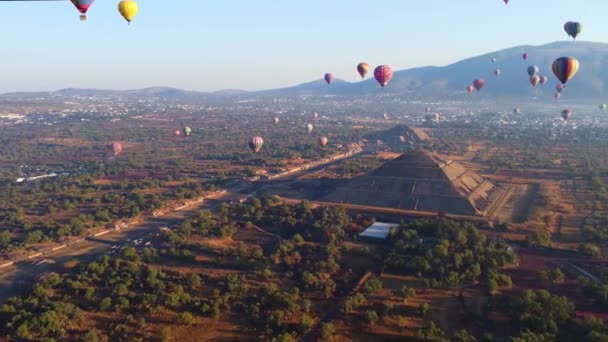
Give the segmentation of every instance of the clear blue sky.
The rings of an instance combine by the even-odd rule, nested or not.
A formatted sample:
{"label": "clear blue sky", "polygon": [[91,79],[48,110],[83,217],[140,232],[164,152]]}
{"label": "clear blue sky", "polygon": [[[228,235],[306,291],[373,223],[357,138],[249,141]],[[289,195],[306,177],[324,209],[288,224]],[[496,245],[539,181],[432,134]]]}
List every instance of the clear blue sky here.
{"label": "clear blue sky", "polygon": [[79,21],[77,12],[69,2],[0,2],[0,20],[3,30],[0,47],[0,92],[20,90],[53,90],[66,87],[88,87],[125,89],[164,85],[196,90],[214,90],[227,88],[260,89],[288,86],[320,78],[327,70],[346,80],[356,80],[355,65],[360,61],[368,61],[371,65],[389,64],[398,69],[427,65],[445,65],[470,56],[523,44],[540,44],[567,39],[562,27],[567,20],[581,21],[585,27],[579,40],[608,41],[608,0],[511,0],[507,7],[501,0],[388,0],[378,1],[348,0],[309,0],[305,1],[255,0],[139,0],[140,14],[129,27],[118,14],[116,7],[118,0],[96,0],[89,12],[89,19],[85,24]]}

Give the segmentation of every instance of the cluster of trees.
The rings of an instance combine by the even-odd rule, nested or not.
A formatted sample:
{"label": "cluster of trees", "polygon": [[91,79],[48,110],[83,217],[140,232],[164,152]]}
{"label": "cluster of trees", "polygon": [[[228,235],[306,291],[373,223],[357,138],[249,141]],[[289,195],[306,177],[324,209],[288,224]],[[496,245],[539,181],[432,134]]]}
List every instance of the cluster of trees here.
{"label": "cluster of trees", "polygon": [[[80,265],[76,273],[60,275],[52,274],[32,289],[27,296],[12,298],[0,307],[0,319],[10,323],[1,328],[9,336],[26,339],[46,337],[64,337],[68,331],[77,331],[82,313],[101,311],[120,319],[103,322],[95,331],[79,333],[114,340],[141,340],[146,338],[147,320],[160,319],[178,325],[196,324],[202,319],[230,319],[237,316],[240,323],[245,316],[248,323],[244,328],[262,339],[289,341],[310,329],[314,324],[313,299],[324,301],[350,285],[338,279],[348,279],[347,272],[340,264],[345,227],[350,224],[351,218],[340,208],[311,208],[307,203],[291,206],[280,205],[272,198],[262,198],[234,207],[221,207],[217,214],[204,211],[166,233],[155,247],[145,247],[138,251],[128,247],[123,249],[120,255],[113,258],[106,255],[95,261]],[[283,229],[284,238],[273,246],[238,244],[234,247],[217,249],[208,246],[201,237],[223,237],[223,232],[236,230],[238,221],[245,217],[258,223],[264,222],[273,227],[280,227],[279,218],[292,219],[294,224]],[[245,265],[246,272],[234,273],[225,276],[169,270],[158,266],[166,263],[198,266],[196,255],[209,254],[214,260],[214,267],[239,270]],[[369,294],[380,288],[382,283],[373,279],[364,287],[364,293]],[[371,309],[365,312],[366,321],[376,323],[380,314]],[[328,323],[321,327],[323,336],[331,336],[336,330]],[[59,327],[52,330],[38,320],[52,316],[49,326]],[[241,230],[254,223],[238,223]],[[404,296],[412,296],[411,290],[404,290]]]}
{"label": "cluster of trees", "polygon": [[435,288],[442,287],[454,287],[464,283],[478,281],[483,275],[489,283],[506,286],[510,285],[510,279],[497,273],[502,267],[515,262],[516,256],[504,241],[489,241],[470,223],[445,220],[423,219],[404,226],[400,229],[398,234],[392,238],[393,248],[386,262],[386,268],[392,272],[415,274],[418,278],[423,279],[427,287]]}
{"label": "cluster of trees", "polygon": [[601,283],[598,283],[589,279],[585,277],[581,277],[579,280],[579,284],[583,290],[583,292],[587,298],[589,298],[605,307],[608,307],[608,285],[605,281]]}
{"label": "cluster of trees", "polygon": [[512,324],[520,330],[518,336],[510,338],[509,342],[546,341],[572,341],[584,338],[589,341],[605,341],[608,337],[605,326],[600,320],[593,317],[587,317],[582,320],[575,319],[575,305],[565,297],[554,295],[545,290],[534,291],[526,290],[516,299],[508,296],[501,298],[505,309],[511,316]]}
{"label": "cluster of trees", "polygon": [[128,183],[120,182],[104,185],[95,184],[89,176],[77,179],[61,178],[25,184],[9,184],[0,195],[0,208],[6,208],[0,212],[0,224],[4,229],[0,234],[0,251],[33,244],[53,239],[60,240],[70,236],[78,236],[84,234],[88,228],[103,226],[111,222],[136,217],[143,213],[148,213],[161,208],[171,199],[186,199],[202,196],[205,192],[217,190],[213,183],[205,183],[185,182],[181,185],[167,188],[163,191],[148,193],[144,190],[156,189],[164,186],[164,182],[146,178]]}

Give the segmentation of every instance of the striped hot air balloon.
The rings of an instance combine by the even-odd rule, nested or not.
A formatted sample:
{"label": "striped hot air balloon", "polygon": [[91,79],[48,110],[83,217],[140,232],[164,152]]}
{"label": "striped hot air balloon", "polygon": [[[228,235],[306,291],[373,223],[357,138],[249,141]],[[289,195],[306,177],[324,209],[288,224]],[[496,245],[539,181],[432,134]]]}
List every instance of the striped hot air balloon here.
{"label": "striped hot air balloon", "polygon": [[552,68],[554,75],[559,79],[562,84],[566,84],[570,79],[572,79],[579,69],[579,62],[576,58],[568,57],[560,57],[553,62]]}
{"label": "striped hot air balloon", "polygon": [[370,67],[371,66],[367,63],[363,62],[357,65],[357,71],[362,78],[366,78],[364,77],[369,73]]}
{"label": "striped hot air balloon", "polygon": [[92,4],[93,4],[94,0],[71,0],[71,1],[81,14],[80,19],[83,21],[85,21],[87,17],[86,18],[86,14]]}
{"label": "striped hot air balloon", "polygon": [[258,136],[252,136],[248,141],[248,145],[251,150],[255,153],[258,153],[262,148],[264,142],[263,138],[262,138]]}

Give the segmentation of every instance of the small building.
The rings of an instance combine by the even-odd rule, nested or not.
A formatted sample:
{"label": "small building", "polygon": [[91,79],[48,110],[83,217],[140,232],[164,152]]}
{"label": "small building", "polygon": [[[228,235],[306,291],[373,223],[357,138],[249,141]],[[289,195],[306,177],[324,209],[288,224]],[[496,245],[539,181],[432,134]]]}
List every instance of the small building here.
{"label": "small building", "polygon": [[388,238],[390,234],[393,229],[400,225],[397,223],[392,223],[376,222],[370,226],[359,235],[360,239],[370,241],[379,242],[384,241]]}

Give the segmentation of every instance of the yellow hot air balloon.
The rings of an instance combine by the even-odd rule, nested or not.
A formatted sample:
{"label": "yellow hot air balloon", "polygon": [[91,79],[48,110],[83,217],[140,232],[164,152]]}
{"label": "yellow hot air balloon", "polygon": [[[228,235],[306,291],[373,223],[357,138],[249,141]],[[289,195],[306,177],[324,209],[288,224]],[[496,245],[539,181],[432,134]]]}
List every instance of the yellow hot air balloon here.
{"label": "yellow hot air balloon", "polygon": [[134,19],[138,12],[138,5],[135,1],[129,0],[121,0],[118,5],[118,9],[123,18],[129,22],[129,23]]}

